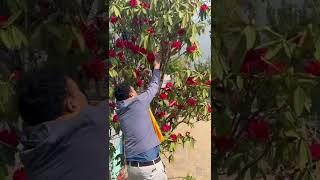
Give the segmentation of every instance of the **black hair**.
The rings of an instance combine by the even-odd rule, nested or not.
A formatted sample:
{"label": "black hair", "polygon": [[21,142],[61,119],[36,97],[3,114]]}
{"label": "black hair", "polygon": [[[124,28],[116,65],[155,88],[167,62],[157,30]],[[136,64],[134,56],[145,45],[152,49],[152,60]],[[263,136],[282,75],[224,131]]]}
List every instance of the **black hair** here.
{"label": "black hair", "polygon": [[32,126],[40,124],[44,122],[53,120],[57,118],[63,114],[64,110],[64,100],[67,94],[66,75],[62,72],[58,70],[48,69],[42,69],[23,74],[22,77],[18,83],[17,89],[18,95],[18,108],[21,116],[27,126]]}
{"label": "black hair", "polygon": [[130,94],[131,88],[130,84],[127,82],[123,82],[121,83],[117,85],[116,84],[115,93],[115,97],[117,101],[120,101],[128,99]]}

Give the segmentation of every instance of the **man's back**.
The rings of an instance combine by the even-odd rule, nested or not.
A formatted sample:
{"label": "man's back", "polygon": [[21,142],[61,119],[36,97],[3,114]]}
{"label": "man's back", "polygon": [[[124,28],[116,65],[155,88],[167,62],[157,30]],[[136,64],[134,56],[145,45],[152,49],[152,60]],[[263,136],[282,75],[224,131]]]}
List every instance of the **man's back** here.
{"label": "man's back", "polygon": [[28,179],[35,180],[102,180],[106,180],[108,176],[107,161],[108,157],[107,150],[108,146],[107,137],[107,104],[105,101],[96,107],[88,106],[80,113],[68,119],[62,120],[49,121],[33,127],[25,128],[25,135],[22,141],[24,146],[24,150],[20,155],[28,173]]}

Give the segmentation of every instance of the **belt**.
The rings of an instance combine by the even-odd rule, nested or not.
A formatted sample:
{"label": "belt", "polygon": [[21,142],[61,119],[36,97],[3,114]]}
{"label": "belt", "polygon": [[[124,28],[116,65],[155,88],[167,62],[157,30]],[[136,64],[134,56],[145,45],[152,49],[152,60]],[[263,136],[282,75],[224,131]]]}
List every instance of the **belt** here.
{"label": "belt", "polygon": [[135,167],[140,167],[153,165],[161,161],[161,159],[159,156],[158,158],[152,161],[145,162],[129,161],[125,162],[127,163],[127,165]]}

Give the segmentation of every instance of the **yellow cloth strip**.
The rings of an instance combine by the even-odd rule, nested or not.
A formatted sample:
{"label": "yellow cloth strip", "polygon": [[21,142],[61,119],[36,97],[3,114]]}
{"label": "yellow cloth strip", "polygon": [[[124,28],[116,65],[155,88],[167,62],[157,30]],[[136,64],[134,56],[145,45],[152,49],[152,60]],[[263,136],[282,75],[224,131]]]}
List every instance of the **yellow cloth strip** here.
{"label": "yellow cloth strip", "polygon": [[162,134],[158,124],[150,108],[149,109],[150,115],[152,122],[155,132],[158,137],[159,141],[162,142],[164,141],[164,138]]}

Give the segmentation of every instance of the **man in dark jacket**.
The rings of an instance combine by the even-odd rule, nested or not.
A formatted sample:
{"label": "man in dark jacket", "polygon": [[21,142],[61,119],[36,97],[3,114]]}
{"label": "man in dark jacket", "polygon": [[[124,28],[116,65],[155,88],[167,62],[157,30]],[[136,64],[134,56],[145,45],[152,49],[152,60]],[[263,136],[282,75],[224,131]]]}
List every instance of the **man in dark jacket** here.
{"label": "man in dark jacket", "polygon": [[160,87],[160,60],[157,56],[154,62],[154,68],[152,78],[148,88],[145,92],[138,95],[132,86],[127,83],[122,83],[117,86],[115,91],[115,95],[117,102],[117,107],[116,112],[119,117],[120,126],[124,136],[126,162],[128,166],[128,180],[167,180],[167,174],[166,176],[164,165],[161,160],[159,155],[160,153],[160,142],[155,132],[150,116],[149,111],[150,103],[158,92]]}
{"label": "man in dark jacket", "polygon": [[88,105],[87,99],[72,79],[58,72],[49,70],[41,70],[26,75],[22,78],[18,88],[19,97],[18,101],[20,113],[25,123],[23,131],[22,143],[25,149],[19,154],[27,172],[28,180],[108,180],[108,141],[107,137],[108,129],[108,125],[107,121],[108,115],[108,109],[106,100],[95,106]]}

